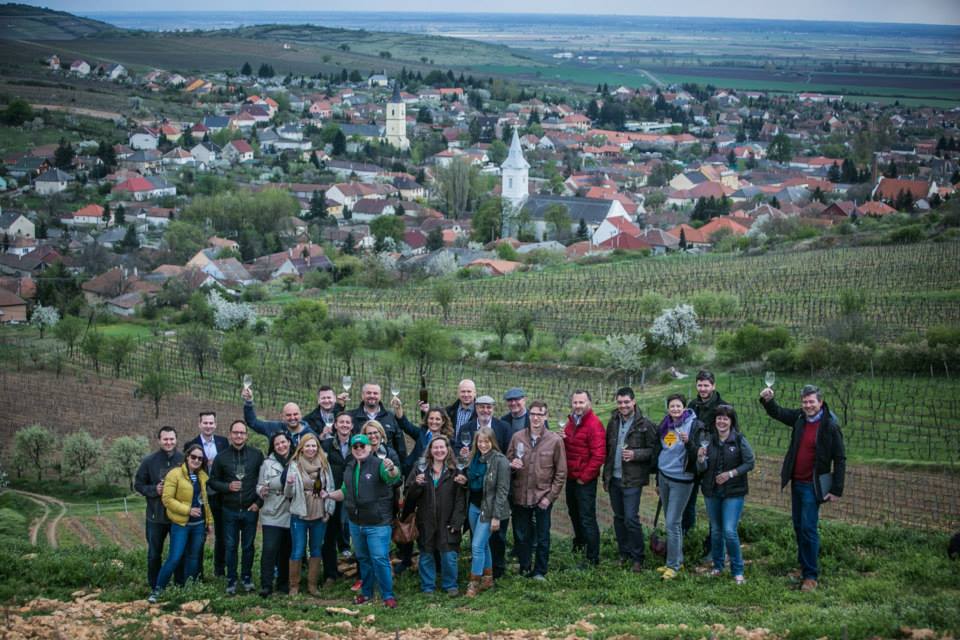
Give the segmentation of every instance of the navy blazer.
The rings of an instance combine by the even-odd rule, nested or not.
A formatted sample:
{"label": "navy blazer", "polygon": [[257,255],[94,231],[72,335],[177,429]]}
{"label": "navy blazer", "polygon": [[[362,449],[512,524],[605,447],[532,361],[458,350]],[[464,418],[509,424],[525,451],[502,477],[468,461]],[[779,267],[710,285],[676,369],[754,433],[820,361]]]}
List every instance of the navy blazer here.
{"label": "navy blazer", "polygon": [[[219,455],[230,447],[229,441],[226,437],[214,434],[214,442],[218,455]],[[185,450],[190,444],[198,444],[203,448],[203,443],[200,435],[199,434],[194,438],[187,441],[184,445],[183,449]],[[212,461],[206,461],[207,472],[209,473],[212,466]]]}

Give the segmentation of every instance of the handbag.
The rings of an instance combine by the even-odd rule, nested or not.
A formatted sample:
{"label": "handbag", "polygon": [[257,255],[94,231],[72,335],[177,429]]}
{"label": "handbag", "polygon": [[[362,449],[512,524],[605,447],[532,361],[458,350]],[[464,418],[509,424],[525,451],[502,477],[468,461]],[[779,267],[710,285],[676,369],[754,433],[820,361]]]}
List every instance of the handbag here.
{"label": "handbag", "polygon": [[416,513],[411,513],[404,518],[399,517],[395,518],[392,524],[392,539],[395,544],[409,544],[415,541],[418,536],[418,529],[416,525]]}
{"label": "handbag", "polygon": [[657,507],[649,544],[651,550],[654,554],[663,557],[667,556],[666,555],[667,546],[665,536],[658,528],[658,521],[662,506],[662,502],[658,499]]}

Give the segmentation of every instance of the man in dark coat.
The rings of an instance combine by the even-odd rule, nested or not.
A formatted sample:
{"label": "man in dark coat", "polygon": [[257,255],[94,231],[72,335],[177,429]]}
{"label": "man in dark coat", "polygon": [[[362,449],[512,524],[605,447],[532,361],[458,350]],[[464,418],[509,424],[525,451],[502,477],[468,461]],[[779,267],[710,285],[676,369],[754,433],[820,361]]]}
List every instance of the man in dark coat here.
{"label": "man in dark coat", "polygon": [[801,408],[792,410],[781,407],[775,402],[773,388],[762,389],[760,400],[769,416],[793,428],[790,444],[781,469],[781,489],[791,483],[792,516],[798,548],[798,558],[802,572],[801,591],[811,591],[817,589],[819,574],[818,559],[820,542],[818,528],[819,510],[821,503],[837,501],[843,493],[845,474],[845,450],[839,420],[827,407],[819,388],[813,385],[805,385],[801,391]]}
{"label": "man in dark coat", "polygon": [[[206,470],[209,478],[214,461],[218,455],[229,448],[229,440],[225,437],[216,434],[217,425],[216,420],[216,413],[211,411],[204,411],[199,414],[198,421],[198,427],[199,435],[185,443],[184,447],[197,443],[203,447],[206,464]],[[214,522],[214,577],[223,577],[225,573],[225,540],[223,528],[222,496],[208,484],[207,489],[208,502]],[[201,579],[204,574],[201,566]]]}
{"label": "man in dark coat", "polygon": [[[170,531],[171,524],[161,500],[164,481],[166,474],[183,463],[183,454],[177,450],[177,437],[175,429],[170,426],[162,426],[157,434],[159,449],[143,459],[136,473],[134,484],[135,490],[146,498],[147,505],[146,510],[145,535],[147,540],[148,582],[153,591],[156,587],[156,582],[161,567],[164,542]],[[183,563],[176,569],[175,582],[182,585],[184,581],[183,570]]]}

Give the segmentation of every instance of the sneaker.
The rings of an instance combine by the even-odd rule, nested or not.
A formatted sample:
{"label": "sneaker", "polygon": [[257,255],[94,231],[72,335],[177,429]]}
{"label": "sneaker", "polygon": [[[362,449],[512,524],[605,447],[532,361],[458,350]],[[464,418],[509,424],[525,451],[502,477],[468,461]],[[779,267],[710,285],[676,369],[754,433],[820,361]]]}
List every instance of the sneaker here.
{"label": "sneaker", "polygon": [[388,608],[393,609],[397,608],[397,602],[395,598],[387,598],[384,602],[384,606]]}
{"label": "sneaker", "polygon": [[158,601],[158,594],[157,592],[153,592],[147,597],[147,602],[151,604],[156,604]]}
{"label": "sneaker", "polygon": [[446,590],[447,595],[451,597],[455,597],[459,596],[459,592],[458,588],[454,587]]}
{"label": "sneaker", "polygon": [[243,582],[243,588],[245,592],[249,593],[254,591],[255,587],[252,581],[247,581]]}
{"label": "sneaker", "polygon": [[657,570],[657,573],[661,574],[665,573],[668,569],[669,568],[665,565],[663,566],[657,567],[656,572]]}
{"label": "sneaker", "polygon": [[672,580],[678,576],[678,571],[671,568],[667,567],[665,571],[663,572],[661,576],[663,580]]}
{"label": "sneaker", "polygon": [[546,579],[544,575],[538,573],[534,573],[531,577],[533,580],[538,581],[545,581]]}
{"label": "sneaker", "polygon": [[354,597],[354,605],[363,605],[369,603],[370,599],[366,597],[361,594],[359,594]]}
{"label": "sneaker", "polygon": [[351,586],[350,590],[353,592],[359,592],[362,587],[362,580],[358,580]]}
{"label": "sneaker", "polygon": [[804,579],[801,585],[800,590],[804,592],[808,592],[816,590],[818,586],[817,580],[813,579]]}
{"label": "sneaker", "polygon": [[642,561],[638,561],[633,563],[632,568],[632,572],[637,573],[642,573],[643,569],[643,565]]}
{"label": "sneaker", "polygon": [[718,577],[722,575],[722,571],[723,570],[714,568],[709,573],[710,576],[714,577]]}
{"label": "sneaker", "polygon": [[236,585],[231,584],[226,587],[226,594],[232,596],[236,594],[237,588],[236,590]]}
{"label": "sneaker", "polygon": [[746,581],[745,577],[742,575],[738,575],[733,578],[735,583],[739,585],[743,585]]}

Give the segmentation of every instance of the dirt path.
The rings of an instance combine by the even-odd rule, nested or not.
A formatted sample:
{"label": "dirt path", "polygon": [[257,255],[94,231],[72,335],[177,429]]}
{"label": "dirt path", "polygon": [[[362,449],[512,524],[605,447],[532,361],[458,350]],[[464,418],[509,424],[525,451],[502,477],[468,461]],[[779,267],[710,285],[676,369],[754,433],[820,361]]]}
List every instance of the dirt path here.
{"label": "dirt path", "polygon": [[32,104],[33,109],[39,111],[46,109],[52,111],[59,111],[101,119],[113,120],[127,117],[117,112],[106,111],[77,107],[60,105],[44,104]]}
{"label": "dirt path", "polygon": [[[46,525],[46,536],[47,542],[51,548],[56,549],[58,544],[57,528],[61,519],[66,515],[67,508],[64,502],[50,496],[17,490],[11,490],[12,492],[23,496],[44,507],[44,514],[30,525],[30,544],[36,546],[40,528]],[[54,509],[59,510],[51,520],[50,516]]]}

